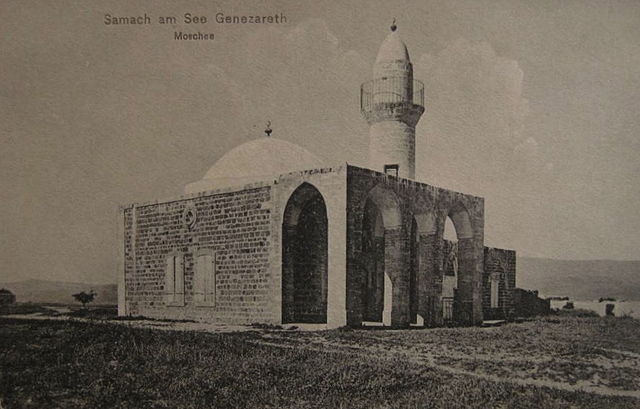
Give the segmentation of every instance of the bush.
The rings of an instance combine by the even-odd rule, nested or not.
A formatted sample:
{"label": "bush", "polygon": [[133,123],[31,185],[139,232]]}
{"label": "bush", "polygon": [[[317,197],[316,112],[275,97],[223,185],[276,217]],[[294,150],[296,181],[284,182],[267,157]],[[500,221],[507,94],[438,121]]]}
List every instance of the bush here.
{"label": "bush", "polygon": [[622,313],[620,317],[622,319],[634,319],[633,313],[635,313],[632,311],[626,311]]}
{"label": "bush", "polygon": [[71,295],[78,301],[81,302],[83,307],[85,307],[87,303],[92,303],[96,296],[96,293],[92,290],[88,293],[87,293],[83,291],[79,293]]}
{"label": "bush", "polygon": [[590,318],[599,317],[599,316],[595,311],[583,309],[563,309],[559,311],[559,315],[575,317],[586,318]]}

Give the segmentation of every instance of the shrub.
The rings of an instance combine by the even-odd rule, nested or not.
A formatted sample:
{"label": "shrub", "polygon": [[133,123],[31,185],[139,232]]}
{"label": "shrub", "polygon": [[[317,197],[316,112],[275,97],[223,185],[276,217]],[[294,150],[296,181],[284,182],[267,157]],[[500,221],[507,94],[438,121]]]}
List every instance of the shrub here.
{"label": "shrub", "polygon": [[96,296],[96,293],[92,290],[88,293],[87,293],[83,291],[79,293],[71,295],[78,301],[81,302],[83,307],[85,307],[87,303],[92,303]]}
{"label": "shrub", "polygon": [[584,318],[588,318],[599,317],[599,316],[595,311],[584,309],[564,309],[559,311],[559,315],[567,316]]}
{"label": "shrub", "polygon": [[622,319],[634,319],[633,314],[635,312],[631,311],[626,311],[622,313],[620,317]]}

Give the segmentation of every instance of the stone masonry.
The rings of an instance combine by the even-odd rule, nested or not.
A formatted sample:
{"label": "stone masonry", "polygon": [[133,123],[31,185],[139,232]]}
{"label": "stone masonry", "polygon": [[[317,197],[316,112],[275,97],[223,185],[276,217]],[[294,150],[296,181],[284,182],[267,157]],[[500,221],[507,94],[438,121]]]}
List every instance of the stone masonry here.
{"label": "stone masonry", "polygon": [[[484,319],[512,319],[515,315],[514,293],[516,286],[516,251],[485,247],[484,252],[483,296],[483,313]],[[494,308],[491,307],[491,279],[497,279],[498,283],[498,307]]]}
{"label": "stone masonry", "polygon": [[[397,328],[420,323],[429,326],[443,325],[443,279],[448,247],[443,238],[445,219],[452,219],[458,238],[455,322],[475,325],[488,317],[510,317],[513,306],[511,291],[515,285],[515,251],[484,248],[484,199],[350,165],[341,166],[296,172],[236,189],[220,189],[163,201],[121,207],[121,269],[120,314],[226,323],[276,323],[293,322],[285,316],[291,299],[302,305],[305,298],[316,299],[314,322],[336,327],[345,325],[358,326],[371,319]],[[318,243],[321,253],[316,252],[313,258],[326,261],[312,268],[324,277],[298,295],[282,296],[295,287],[284,278],[288,255],[285,231],[297,223],[290,217],[310,209],[299,192],[316,190],[327,217],[316,219],[325,224],[326,243]],[[200,306],[194,300],[194,256],[205,249],[215,254],[215,305]],[[184,270],[183,303],[176,306],[165,301],[166,257],[174,254],[182,258]],[[500,309],[489,309],[487,294],[488,276],[500,273]],[[377,225],[365,226],[365,208],[369,208],[370,218],[379,221]],[[375,245],[366,247],[366,230],[373,232]],[[196,220],[189,223],[185,216],[187,210],[193,210]],[[368,279],[366,271],[373,265],[378,276]]]}
{"label": "stone masonry", "polygon": [[[408,326],[477,325],[487,319],[508,319],[514,316],[515,251],[484,247],[484,198],[424,184],[415,180],[415,128],[425,109],[423,84],[413,78],[413,68],[406,45],[400,40],[395,23],[379,50],[371,80],[361,85],[361,112],[369,124],[369,169],[343,164],[324,168],[323,162],[303,148],[272,136],[268,125],[264,137],[237,146],[220,158],[202,179],[186,186],[187,196],[121,207],[118,220],[119,260],[118,314],[159,318],[184,319],[233,324],[312,324],[334,328],[345,326],[382,325],[401,329]],[[449,219],[455,228],[456,242],[444,241],[445,222]]]}
{"label": "stone masonry", "polygon": [[[125,259],[126,310],[128,315],[141,315],[159,318],[189,319],[203,319],[225,322],[274,321],[273,312],[269,310],[270,289],[269,252],[272,247],[271,236],[271,187],[266,186],[247,190],[166,202],[126,207],[122,210],[125,227],[124,255]],[[193,305],[192,281],[194,264],[194,253],[203,248],[214,250],[216,257],[216,284],[218,295],[215,307],[197,307]],[[175,251],[184,257],[184,307],[166,307],[164,301],[165,259],[168,254]],[[198,222],[190,229],[183,221],[183,211],[190,205],[195,206]]]}

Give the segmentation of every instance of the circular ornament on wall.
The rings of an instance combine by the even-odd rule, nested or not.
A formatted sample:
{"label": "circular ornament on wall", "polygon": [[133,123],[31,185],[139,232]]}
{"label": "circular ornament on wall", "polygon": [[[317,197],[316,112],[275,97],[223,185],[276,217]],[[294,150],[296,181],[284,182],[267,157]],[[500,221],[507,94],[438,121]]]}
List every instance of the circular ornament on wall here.
{"label": "circular ornament on wall", "polygon": [[182,215],[182,219],[184,224],[188,229],[192,229],[195,225],[197,221],[197,212],[196,207],[192,204],[188,204],[184,210]]}

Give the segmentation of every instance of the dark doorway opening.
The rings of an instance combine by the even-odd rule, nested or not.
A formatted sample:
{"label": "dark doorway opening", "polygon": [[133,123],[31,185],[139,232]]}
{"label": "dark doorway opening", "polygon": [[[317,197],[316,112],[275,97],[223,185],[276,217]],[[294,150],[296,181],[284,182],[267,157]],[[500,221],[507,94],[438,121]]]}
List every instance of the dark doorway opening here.
{"label": "dark doorway opening", "polygon": [[317,189],[308,183],[303,183],[290,197],[284,212],[282,235],[282,264],[283,268],[282,281],[282,323],[327,323],[328,238],[328,227],[326,206],[321,194]]}

